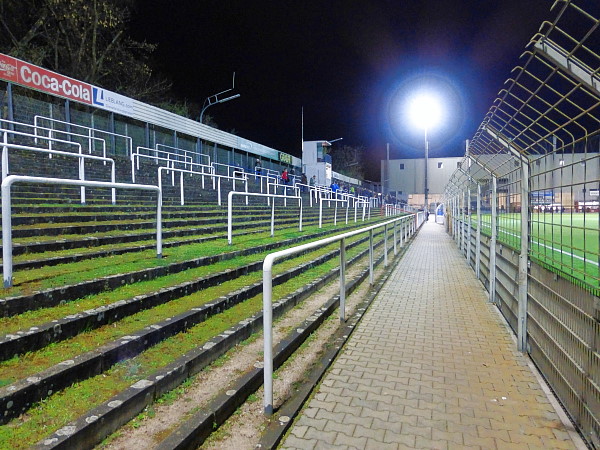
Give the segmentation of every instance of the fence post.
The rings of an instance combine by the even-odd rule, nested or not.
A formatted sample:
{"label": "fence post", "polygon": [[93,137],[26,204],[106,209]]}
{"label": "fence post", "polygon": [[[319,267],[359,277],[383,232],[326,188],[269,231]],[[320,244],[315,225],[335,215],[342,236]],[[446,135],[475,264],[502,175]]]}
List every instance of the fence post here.
{"label": "fence post", "polygon": [[[472,216],[471,203],[471,186],[469,183],[469,187],[467,191],[467,221],[468,219],[467,226],[467,240],[466,257],[468,265],[471,266],[471,220]],[[470,184],[470,179],[469,182]]]}
{"label": "fence post", "polygon": [[476,205],[477,209],[477,221],[476,244],[476,250],[475,248],[476,255],[475,270],[477,278],[480,279],[481,250],[481,228],[482,224],[481,215],[481,185],[477,182],[477,201]]}
{"label": "fence post", "polygon": [[496,266],[496,253],[497,231],[497,177],[492,174],[492,184],[491,207],[491,237],[489,249],[489,262],[490,266],[489,271],[489,301],[495,303]]}
{"label": "fence post", "polygon": [[465,248],[465,237],[466,231],[465,226],[466,222],[465,211],[465,193],[464,188],[461,191],[461,198],[462,202],[460,204],[461,227],[460,242],[460,246],[461,252],[464,256]]}
{"label": "fence post", "polygon": [[521,158],[521,167],[522,171],[521,180],[521,241],[519,258],[518,281],[518,350],[522,352],[527,352],[527,307],[528,299],[527,295],[528,287],[528,254],[529,232],[529,163],[523,158]]}

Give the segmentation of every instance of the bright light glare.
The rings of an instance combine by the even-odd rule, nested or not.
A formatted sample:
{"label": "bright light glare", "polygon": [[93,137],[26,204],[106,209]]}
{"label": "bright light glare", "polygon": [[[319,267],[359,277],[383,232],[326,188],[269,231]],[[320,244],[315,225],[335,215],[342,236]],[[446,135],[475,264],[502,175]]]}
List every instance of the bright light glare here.
{"label": "bright light glare", "polygon": [[430,94],[423,94],[414,97],[409,104],[409,110],[411,119],[415,126],[428,130],[440,123],[442,112],[439,100]]}

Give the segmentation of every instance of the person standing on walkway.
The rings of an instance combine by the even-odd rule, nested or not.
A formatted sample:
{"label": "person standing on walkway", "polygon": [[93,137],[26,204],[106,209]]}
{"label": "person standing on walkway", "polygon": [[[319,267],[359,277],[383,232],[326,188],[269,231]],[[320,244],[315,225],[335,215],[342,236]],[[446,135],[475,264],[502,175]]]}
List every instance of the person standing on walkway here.
{"label": "person standing on walkway", "polygon": [[289,183],[289,177],[287,168],[285,169],[284,169],[281,175],[281,177],[283,184],[288,185]]}

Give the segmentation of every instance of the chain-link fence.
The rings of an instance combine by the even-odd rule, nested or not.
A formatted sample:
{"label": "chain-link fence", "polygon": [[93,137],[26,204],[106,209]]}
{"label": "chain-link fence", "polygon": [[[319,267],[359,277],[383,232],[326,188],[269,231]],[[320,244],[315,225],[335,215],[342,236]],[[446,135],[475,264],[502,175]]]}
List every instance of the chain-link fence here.
{"label": "chain-link fence", "polygon": [[449,231],[490,293],[490,301],[496,303],[517,335],[519,349],[529,353],[590,445],[600,447],[600,236],[599,229],[600,207],[600,58],[597,53],[600,43],[600,3],[589,4],[587,11],[568,0],[554,2],[552,10],[556,20],[543,23],[538,34],[531,39],[515,68],[470,142],[460,168],[453,174],[444,194]]}

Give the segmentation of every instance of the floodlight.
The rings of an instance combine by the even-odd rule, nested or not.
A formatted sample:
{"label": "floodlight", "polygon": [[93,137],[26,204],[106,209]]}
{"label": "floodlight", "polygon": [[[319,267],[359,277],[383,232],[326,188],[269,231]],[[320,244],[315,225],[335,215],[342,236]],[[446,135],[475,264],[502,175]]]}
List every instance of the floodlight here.
{"label": "floodlight", "polygon": [[419,94],[410,101],[409,108],[410,117],[415,126],[427,130],[439,123],[441,118],[442,113],[440,103],[437,98],[430,94]]}

